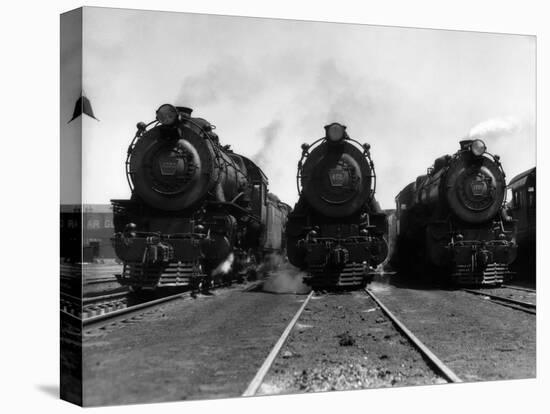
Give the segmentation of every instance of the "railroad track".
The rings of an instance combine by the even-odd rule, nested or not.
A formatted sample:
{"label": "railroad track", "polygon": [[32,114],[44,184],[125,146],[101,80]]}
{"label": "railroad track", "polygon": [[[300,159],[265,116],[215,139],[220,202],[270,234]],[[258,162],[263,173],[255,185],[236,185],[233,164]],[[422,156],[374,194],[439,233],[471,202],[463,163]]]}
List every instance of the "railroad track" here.
{"label": "railroad track", "polygon": [[[187,291],[158,298],[149,300],[145,300],[138,303],[132,304],[132,302],[141,300],[128,292],[117,292],[105,295],[85,297],[81,299],[62,292],[61,299],[61,311],[69,315],[82,321],[82,326],[86,328],[96,328],[107,325],[111,323],[129,319],[157,305],[178,299],[191,297],[196,293],[187,289]],[[256,283],[252,283],[250,287],[255,287]],[[221,288],[221,285],[214,288]]]}
{"label": "railroad track", "polygon": [[252,380],[242,395],[243,397],[250,396],[254,396],[258,390],[273,363],[297,321],[314,293],[312,290],[289,323],[261,366]]}
{"label": "railroad track", "polygon": [[436,372],[446,379],[450,383],[459,383],[463,381],[446,365],[424,344],[406,327],[404,323],[397,318],[381,301],[370,289],[366,288],[365,291],[375,302],[379,307],[392,322],[406,337],[417,349],[431,364]]}
{"label": "railroad track", "polygon": [[[99,278],[86,280],[82,280],[82,283],[84,286],[89,285],[112,283],[117,283],[117,279],[114,275],[112,276]],[[80,279],[76,277],[70,276],[71,277],[63,276],[60,278],[65,282],[80,282]]]}
{"label": "railroad track", "polygon": [[117,309],[126,306],[128,298],[128,292],[118,292],[106,295],[86,297],[81,298],[62,291],[61,296],[61,309],[62,311],[78,318],[86,317],[89,315],[93,315],[111,310],[114,308]]}
{"label": "railroad track", "polygon": [[88,329],[100,327],[111,323],[129,319],[146,310],[162,303],[170,302],[174,300],[191,296],[192,292],[188,291],[186,292],[180,293],[145,302],[130,306],[126,306],[118,309],[112,309],[107,312],[88,317],[82,319],[82,326]]}
{"label": "railroad track", "polygon": [[131,302],[138,299],[131,298],[128,292],[119,292],[100,296],[80,298],[64,293],[61,294],[61,312],[81,321],[83,327],[98,327],[105,324],[126,319],[133,317],[136,313],[165,302],[171,301],[179,298],[191,296],[192,292],[184,292],[162,297],[156,299],[143,301],[130,306]]}
{"label": "railroad track", "polygon": [[[425,358],[431,365],[433,370],[450,383],[459,383],[463,381],[447,366],[424,344],[394,315],[388,310],[380,300],[372,291],[365,289],[365,292],[374,300],[376,304],[383,312]],[[275,360],[293,328],[303,312],[314,293],[313,290],[307,297],[287,326],[250,383],[242,395],[243,397],[256,395]]]}
{"label": "railroad track", "polygon": [[508,298],[501,296],[487,293],[487,292],[469,289],[462,289],[462,291],[472,294],[485,297],[497,304],[508,307],[528,313],[532,314],[536,314],[536,304],[524,301]]}
{"label": "railroad track", "polygon": [[508,285],[502,285],[503,288],[506,288],[521,291],[532,293],[536,293],[536,289],[525,288],[516,286]]}
{"label": "railroad track", "polygon": [[115,283],[119,283],[114,275],[111,277],[100,278],[82,281],[84,286],[102,284]]}
{"label": "railroad track", "polygon": [[82,301],[82,314],[87,318],[103,314],[128,307],[128,302],[129,296],[128,292],[124,291],[105,295],[88,297],[84,297]]}

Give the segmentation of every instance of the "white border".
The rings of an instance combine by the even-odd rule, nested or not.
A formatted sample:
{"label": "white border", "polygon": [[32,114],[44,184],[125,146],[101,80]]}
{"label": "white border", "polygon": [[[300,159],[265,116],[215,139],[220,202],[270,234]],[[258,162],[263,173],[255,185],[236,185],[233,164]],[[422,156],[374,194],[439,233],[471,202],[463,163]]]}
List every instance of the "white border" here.
{"label": "white border", "polygon": [[[5,412],[72,412],[78,409],[53,397],[58,381],[58,249],[59,149],[58,145],[59,119],[59,13],[81,6],[79,1],[62,0],[54,5],[39,1],[11,2],[2,9],[2,106],[3,121],[2,140],[2,261],[2,358],[1,372],[3,397],[0,401]],[[134,8],[297,19],[528,34],[536,34],[538,47],[538,201],[540,206],[548,204],[548,192],[544,190],[548,171],[548,126],[543,114],[549,115],[546,73],[550,73],[549,58],[550,33],[543,1],[484,1],[478,0],[434,1],[420,0],[410,1],[360,2],[348,0],[326,3],[292,0],[267,2],[238,0],[169,1],[119,0],[115,1],[89,1],[85,5]],[[539,270],[538,355],[538,379],[534,380],[391,389],[309,395],[158,404],[94,409],[89,411],[114,410],[121,413],[201,411],[218,412],[277,412],[302,409],[324,412],[358,411],[412,412],[538,412],[543,410],[544,389],[548,389],[548,359],[542,350],[549,348],[545,298],[546,283],[543,278],[547,266]],[[546,234],[548,220],[539,215],[539,235]],[[545,249],[542,236],[539,240],[539,257]],[[29,295],[24,299],[18,294],[24,291]]]}

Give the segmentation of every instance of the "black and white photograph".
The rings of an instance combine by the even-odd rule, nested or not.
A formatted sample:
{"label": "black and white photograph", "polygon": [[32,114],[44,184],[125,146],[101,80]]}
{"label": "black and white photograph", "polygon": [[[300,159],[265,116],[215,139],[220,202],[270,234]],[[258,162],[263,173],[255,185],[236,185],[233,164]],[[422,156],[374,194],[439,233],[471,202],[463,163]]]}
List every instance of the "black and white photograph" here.
{"label": "black and white photograph", "polygon": [[[536,374],[536,195],[535,66],[536,40],[535,36],[85,7],[61,15],[61,148],[63,161],[82,153],[61,169],[62,231],[61,293],[62,323],[82,322],[62,340],[62,348],[79,355],[78,363],[62,371],[62,397],[89,406],[533,378]],[[81,350],[70,346],[81,335]],[[73,30],[82,34],[65,38]]]}
{"label": "black and white photograph", "polygon": [[[57,334],[57,355],[48,355],[59,369],[59,385],[38,373],[36,391],[67,407],[116,407],[120,409],[165,406],[177,409],[239,410],[243,404],[254,411],[280,412],[281,400],[298,411],[334,409],[385,409],[393,405],[423,411],[418,401],[431,401],[442,410],[488,408],[499,394],[498,406],[537,412],[523,390],[541,393],[544,319],[537,319],[537,294],[543,285],[543,193],[537,195],[537,169],[544,171],[540,108],[541,47],[545,38],[524,26],[480,24],[476,14],[453,25],[365,18],[343,18],[303,13],[278,14],[211,8],[67,3],[51,13],[57,17],[58,96],[47,104],[39,98],[30,107],[59,106],[53,120],[60,130],[46,132],[41,139],[56,140],[55,158],[42,157],[44,168],[52,168],[58,192],[51,202],[38,197],[21,212],[37,250],[50,249],[50,264],[41,265],[27,244],[17,243],[26,253],[21,275],[32,267],[59,291],[48,299]],[[60,243],[55,246],[34,210],[46,210]],[[19,171],[31,164],[19,150]],[[39,329],[27,347],[37,353]],[[41,175],[33,171],[34,189]]]}

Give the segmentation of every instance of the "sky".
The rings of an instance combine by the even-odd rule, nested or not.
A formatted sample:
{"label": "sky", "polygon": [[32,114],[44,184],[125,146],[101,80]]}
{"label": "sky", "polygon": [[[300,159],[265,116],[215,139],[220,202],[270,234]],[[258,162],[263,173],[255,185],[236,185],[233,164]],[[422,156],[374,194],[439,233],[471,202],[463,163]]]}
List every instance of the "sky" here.
{"label": "sky", "polygon": [[[111,198],[128,198],[130,194],[124,171],[126,151],[139,121],[149,122],[154,119],[156,109],[163,103],[193,107],[195,115],[207,119],[214,125],[222,143],[231,145],[234,151],[255,160],[269,178],[270,190],[291,206],[297,201],[296,166],[301,154],[300,145],[323,137],[324,126],[332,122],[344,123],[350,136],[360,142],[369,142],[377,176],[377,197],[383,208],[393,208],[395,194],[429,167],[438,156],[456,152],[459,140],[469,136],[484,138],[489,152],[499,154],[508,179],[535,165],[536,111],[535,37],[527,36],[316,22],[95,8],[85,8],[83,15],[82,88],[91,102],[98,121],[82,117],[82,198],[85,203],[108,203]],[[62,115],[70,119],[81,86],[76,82],[62,93]],[[77,135],[79,124],[65,124],[62,119],[62,136]],[[62,45],[62,61],[72,45]]]}

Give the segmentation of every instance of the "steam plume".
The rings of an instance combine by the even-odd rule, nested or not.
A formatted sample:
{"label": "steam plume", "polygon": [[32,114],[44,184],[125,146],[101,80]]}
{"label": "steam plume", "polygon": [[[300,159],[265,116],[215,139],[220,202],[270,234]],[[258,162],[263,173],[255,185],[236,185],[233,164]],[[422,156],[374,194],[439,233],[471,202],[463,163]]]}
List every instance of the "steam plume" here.
{"label": "steam plume", "polygon": [[303,283],[303,278],[304,274],[298,269],[286,261],[285,261],[283,257],[277,254],[274,254],[269,256],[259,270],[260,274],[266,278],[263,284],[262,290],[267,292],[278,293],[289,293],[302,294],[309,293],[311,288]]}
{"label": "steam plume", "polygon": [[520,120],[514,117],[503,117],[499,118],[492,118],[482,122],[473,127],[467,136],[472,139],[496,139],[513,135],[521,131],[522,127]]}
{"label": "steam plume", "polygon": [[191,102],[197,106],[202,106],[214,103],[225,99],[242,104],[255,98],[258,93],[262,91],[265,85],[261,78],[248,67],[244,63],[242,60],[235,57],[226,56],[212,64],[203,71],[198,74],[187,77],[183,82],[180,92],[176,101],[179,102]]}
{"label": "steam plume", "polygon": [[274,159],[272,151],[275,149],[275,144],[277,141],[279,133],[282,127],[282,121],[278,120],[274,120],[265,127],[260,131],[262,138],[262,144],[260,148],[252,158],[261,168]]}
{"label": "steam plume", "polygon": [[214,277],[215,276],[219,274],[225,274],[229,273],[232,267],[234,260],[234,254],[230,253],[226,259],[216,267],[212,273]]}

